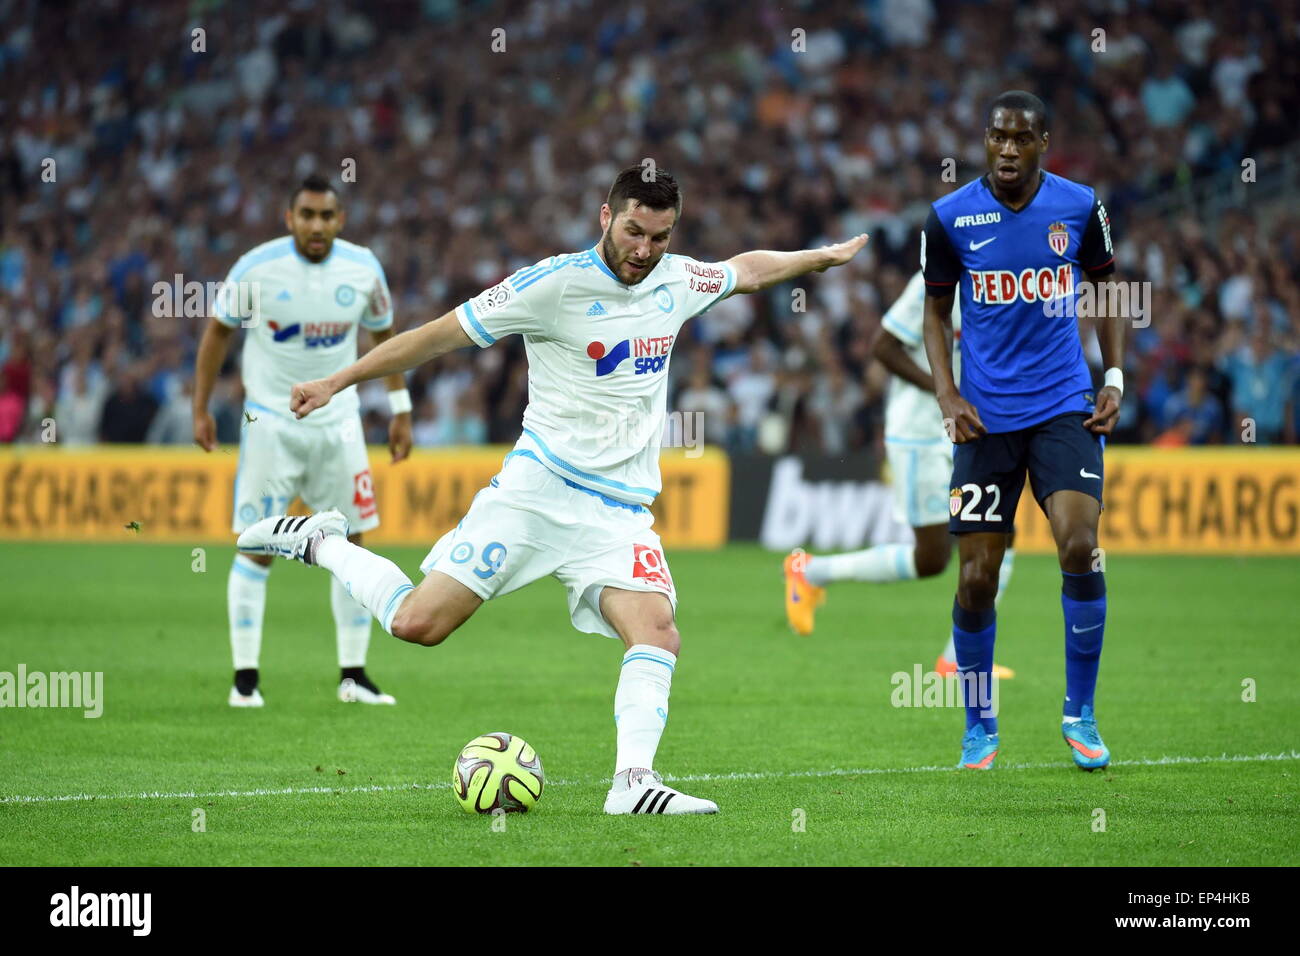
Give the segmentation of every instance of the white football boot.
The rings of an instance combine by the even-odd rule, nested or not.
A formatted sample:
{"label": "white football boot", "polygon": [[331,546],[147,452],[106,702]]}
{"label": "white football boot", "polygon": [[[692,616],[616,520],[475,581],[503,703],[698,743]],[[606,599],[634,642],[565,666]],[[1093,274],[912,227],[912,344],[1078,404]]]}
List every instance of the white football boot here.
{"label": "white football boot", "polygon": [[228,698],[228,706],[243,708],[260,708],[264,706],[264,701],[258,689],[254,688],[251,694],[247,695],[240,694],[237,688],[232,687]]}
{"label": "white football boot", "polygon": [[349,527],[347,519],[335,508],[308,516],[292,516],[278,515],[263,519],[248,527],[237,539],[237,548],[244,553],[280,556],[314,566],[315,548],[326,535],[335,534],[346,537]]}
{"label": "white football boot", "polygon": [[373,685],[369,687],[350,677],[342,680],[338,689],[338,697],[341,702],[349,703],[356,702],[375,705],[396,705],[396,699],[391,695],[383,692]]}
{"label": "white football boot", "polygon": [[649,814],[712,814],[718,812],[718,806],[712,801],[689,796],[663,784],[662,778],[657,772],[643,769],[634,769],[616,774],[614,786],[608,794],[604,806],[604,813],[614,815]]}

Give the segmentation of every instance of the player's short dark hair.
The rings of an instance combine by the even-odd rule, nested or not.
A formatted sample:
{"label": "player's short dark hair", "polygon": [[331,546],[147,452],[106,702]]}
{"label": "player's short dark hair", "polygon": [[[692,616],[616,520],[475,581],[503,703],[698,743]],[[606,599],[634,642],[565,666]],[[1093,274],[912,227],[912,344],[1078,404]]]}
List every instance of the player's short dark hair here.
{"label": "player's short dark hair", "polygon": [[647,167],[635,165],[624,169],[619,173],[609,191],[606,201],[615,216],[623,210],[629,199],[656,211],[672,208],[680,218],[682,197],[675,177],[664,168],[656,166],[647,171]]}
{"label": "player's short dark hair", "polygon": [[1040,136],[1048,131],[1049,125],[1048,111],[1044,102],[1037,96],[1030,92],[1019,90],[1010,90],[1002,93],[993,100],[988,109],[986,116],[986,127],[991,125],[994,111],[999,108],[1024,112],[1034,114],[1036,132]]}
{"label": "player's short dark hair", "polygon": [[332,192],[337,196],[337,192],[328,178],[322,174],[314,173],[304,178],[291,194],[289,204],[291,210],[299,194],[304,191],[317,193]]}

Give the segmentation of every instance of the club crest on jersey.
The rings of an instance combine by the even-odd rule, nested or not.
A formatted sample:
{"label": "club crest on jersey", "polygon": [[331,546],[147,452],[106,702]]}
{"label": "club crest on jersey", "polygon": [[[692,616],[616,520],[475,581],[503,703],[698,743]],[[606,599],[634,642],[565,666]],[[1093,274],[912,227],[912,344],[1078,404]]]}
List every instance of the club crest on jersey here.
{"label": "club crest on jersey", "polygon": [[1069,245],[1069,235],[1067,227],[1064,223],[1057,221],[1050,225],[1048,231],[1048,240],[1050,248],[1059,256],[1064,257]]}
{"label": "club crest on jersey", "polygon": [[352,305],[356,298],[356,291],[352,286],[344,284],[337,287],[335,293],[335,300],[338,305],[342,307],[347,307]]}
{"label": "club crest on jersey", "polygon": [[963,494],[960,488],[952,488],[950,492],[950,500],[949,505],[950,511],[950,515],[955,517],[961,511]]}
{"label": "club crest on jersey", "polygon": [[637,375],[659,373],[665,368],[675,335],[622,340],[607,351],[603,343],[596,341],[590,343],[587,348],[587,355],[596,362],[596,377],[602,377],[612,373],[628,358],[634,358],[634,370]]}
{"label": "club crest on jersey", "polygon": [[302,328],[299,322],[282,328],[276,321],[269,321],[268,326],[273,336],[273,341],[278,342],[283,342],[288,340],[298,334]]}
{"label": "club crest on jersey", "polygon": [[674,299],[666,284],[662,284],[654,289],[653,294],[654,300],[658,308],[665,313],[671,313],[674,305]]}

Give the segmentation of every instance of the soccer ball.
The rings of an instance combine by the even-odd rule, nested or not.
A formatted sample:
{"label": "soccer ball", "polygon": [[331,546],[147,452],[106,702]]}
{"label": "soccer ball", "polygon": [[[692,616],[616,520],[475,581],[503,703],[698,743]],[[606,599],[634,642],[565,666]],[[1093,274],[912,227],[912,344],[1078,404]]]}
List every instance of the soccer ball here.
{"label": "soccer ball", "polygon": [[542,764],[535,750],[521,738],[507,733],[490,733],[475,738],[466,745],[456,759],[452,774],[453,792],[460,805],[467,813],[526,812],[534,806],[541,795],[544,781]]}

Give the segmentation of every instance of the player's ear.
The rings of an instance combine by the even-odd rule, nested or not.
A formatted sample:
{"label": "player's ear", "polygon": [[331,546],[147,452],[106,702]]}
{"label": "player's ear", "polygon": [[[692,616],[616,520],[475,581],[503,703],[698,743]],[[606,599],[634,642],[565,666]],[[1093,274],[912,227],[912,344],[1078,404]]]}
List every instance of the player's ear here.
{"label": "player's ear", "polygon": [[346,224],[346,213],[344,209],[340,208],[337,211],[337,231],[342,231],[342,230]]}
{"label": "player's ear", "polygon": [[1041,134],[1040,143],[1040,154],[1047,152],[1049,145],[1049,135],[1047,131],[1045,131]]}
{"label": "player's ear", "polygon": [[613,217],[611,207],[606,203],[602,203],[600,214],[600,221],[602,233],[608,230],[611,221]]}
{"label": "player's ear", "polygon": [[293,230],[293,211],[291,206],[285,210],[284,220],[286,227],[291,233]]}

